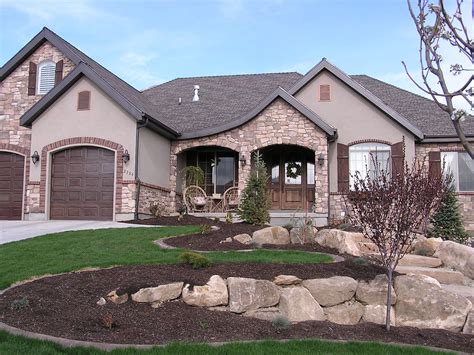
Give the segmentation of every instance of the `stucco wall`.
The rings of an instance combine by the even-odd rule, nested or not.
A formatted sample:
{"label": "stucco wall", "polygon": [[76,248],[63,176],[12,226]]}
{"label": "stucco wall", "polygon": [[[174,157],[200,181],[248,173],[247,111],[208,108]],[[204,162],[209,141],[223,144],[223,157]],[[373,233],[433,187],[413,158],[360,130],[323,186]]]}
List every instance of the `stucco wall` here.
{"label": "stucco wall", "polygon": [[[414,136],[408,131],[368,101],[327,71],[322,72],[298,92],[295,96],[324,120],[339,131],[337,142],[329,144],[329,160],[330,192],[337,192],[337,143],[348,144],[357,141],[369,139],[377,139],[393,143],[400,142],[405,136],[406,148],[406,157],[408,161],[412,160],[415,154],[415,147]],[[319,101],[319,87],[323,84],[331,85],[331,101]]]}
{"label": "stucco wall", "polygon": [[169,180],[170,168],[169,164],[170,150],[170,142],[167,138],[163,137],[147,128],[140,128],[139,133],[139,150],[138,154],[139,164],[139,179],[143,182],[160,186],[167,188],[169,185]]}

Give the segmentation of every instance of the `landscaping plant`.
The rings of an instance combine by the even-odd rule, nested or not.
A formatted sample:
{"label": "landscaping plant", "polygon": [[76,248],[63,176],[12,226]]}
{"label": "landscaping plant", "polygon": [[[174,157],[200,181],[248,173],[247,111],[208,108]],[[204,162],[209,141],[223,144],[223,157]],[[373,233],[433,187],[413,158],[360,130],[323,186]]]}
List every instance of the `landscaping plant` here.
{"label": "landscaping plant", "polygon": [[440,237],[446,240],[451,240],[458,243],[465,244],[467,243],[469,237],[464,227],[459,209],[459,204],[455,189],[454,184],[451,184],[443,198],[439,207],[431,219],[432,228],[429,232],[429,236],[434,237]]}
{"label": "landscaping plant", "polygon": [[268,184],[269,176],[264,162],[260,154],[257,151],[254,156],[255,165],[251,172],[241,196],[241,202],[237,211],[237,213],[242,220],[248,223],[256,225],[263,225],[269,222],[270,220],[269,210],[271,206]]}
{"label": "landscaping plant", "polygon": [[194,252],[185,252],[179,255],[179,257],[181,261],[192,266],[193,269],[199,269],[208,267],[212,265],[212,263],[209,258],[201,254]]}
{"label": "landscaping plant", "polygon": [[390,314],[393,271],[397,267],[399,260],[403,257],[414,241],[416,236],[415,232],[425,232],[431,212],[437,209],[448,186],[448,178],[441,176],[433,176],[420,164],[415,163],[410,167],[406,163],[400,167],[400,172],[391,174],[387,169],[381,169],[375,158],[374,160],[375,171],[368,172],[364,176],[357,172],[353,177],[353,184],[346,197],[346,206],[350,213],[350,217],[353,224],[361,227],[363,234],[377,246],[381,263],[386,270],[388,283],[386,319],[386,329],[390,331]]}

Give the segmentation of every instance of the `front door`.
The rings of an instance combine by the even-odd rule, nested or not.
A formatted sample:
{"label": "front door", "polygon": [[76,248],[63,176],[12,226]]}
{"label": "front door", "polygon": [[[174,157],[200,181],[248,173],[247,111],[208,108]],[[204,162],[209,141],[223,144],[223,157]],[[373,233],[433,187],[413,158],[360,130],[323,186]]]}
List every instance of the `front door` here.
{"label": "front door", "polygon": [[282,198],[281,209],[305,209],[306,181],[306,158],[300,154],[296,154],[295,152],[286,152],[282,154],[282,160],[280,166],[282,170],[280,175],[283,177],[282,184]]}

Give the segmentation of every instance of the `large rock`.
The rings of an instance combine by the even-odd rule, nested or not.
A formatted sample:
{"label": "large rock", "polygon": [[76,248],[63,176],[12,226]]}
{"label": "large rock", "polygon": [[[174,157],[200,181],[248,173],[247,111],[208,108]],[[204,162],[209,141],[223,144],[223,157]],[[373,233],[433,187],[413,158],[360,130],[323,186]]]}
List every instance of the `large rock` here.
{"label": "large rock", "polygon": [[213,275],[205,286],[194,286],[192,290],[189,290],[189,286],[190,285],[186,284],[182,291],[182,297],[184,302],[189,305],[205,307],[210,307],[228,304],[228,292],[226,282],[218,275]]}
{"label": "large rock", "polygon": [[356,301],[348,302],[334,306],[330,307],[324,308],[324,312],[326,316],[328,321],[339,324],[347,325],[351,325],[358,324],[364,313],[364,306]]}
{"label": "large rock", "polygon": [[248,234],[240,234],[233,237],[233,240],[241,243],[246,245],[251,243],[252,241],[252,239],[250,235]]}
{"label": "large rock", "polygon": [[290,232],[290,240],[291,244],[304,244],[313,242],[316,233],[313,227],[311,226],[306,227],[308,228],[304,228],[296,227],[292,228]]}
{"label": "large rock", "polygon": [[[385,325],[386,321],[386,305],[365,305],[364,313],[362,317],[362,321]],[[396,324],[395,310],[393,306],[390,309],[390,324],[395,326]]]}
{"label": "large rock", "polygon": [[397,302],[395,306],[396,322],[398,326],[410,326],[422,328],[438,328],[453,331],[460,331],[463,327],[467,316],[472,307],[471,302],[465,298],[456,294],[447,291],[442,288],[437,281],[429,277],[422,275],[403,275],[395,277],[395,288],[397,295]]}
{"label": "large rock", "polygon": [[442,283],[441,287],[446,290],[450,292],[455,293],[468,299],[474,306],[474,284],[473,286],[469,286],[452,284],[448,285]]}
{"label": "large rock", "polygon": [[266,308],[262,308],[257,310],[250,310],[242,314],[245,316],[260,319],[269,321],[273,321],[276,317],[281,316],[281,314],[278,307],[270,307]]}
{"label": "large rock", "polygon": [[301,279],[293,275],[279,275],[277,276],[276,276],[273,282],[277,285],[281,286],[285,286],[292,285],[300,284],[302,281]]}
{"label": "large rock", "polygon": [[428,256],[432,256],[436,251],[440,245],[443,241],[442,238],[427,238],[423,236],[417,236],[417,238],[412,247],[412,253],[422,255]]}
{"label": "large rock", "polygon": [[[374,279],[368,282],[363,280],[359,282],[356,292],[356,299],[360,302],[366,305],[369,304],[373,304],[386,305],[387,301],[388,283],[387,276],[383,274],[377,275]],[[393,287],[392,288],[392,298],[391,303],[395,304],[397,297]]]}
{"label": "large rock", "polygon": [[423,267],[436,268],[442,265],[442,264],[441,260],[437,258],[418,255],[412,254],[405,254],[401,260],[400,258],[398,265],[401,266],[412,266]]}
{"label": "large rock", "polygon": [[302,285],[309,290],[314,299],[322,306],[333,306],[350,300],[354,296],[359,282],[349,277],[343,276],[335,276],[330,278],[316,279],[311,279],[303,281]]}
{"label": "large rock", "polygon": [[242,313],[246,311],[260,309],[258,308],[270,307],[278,304],[280,297],[280,288],[270,281],[264,280],[258,280],[247,278],[229,277],[227,280],[229,292],[229,308],[231,312],[238,313]]}
{"label": "large rock", "polygon": [[268,227],[254,232],[252,238],[252,242],[262,245],[263,244],[277,244],[284,245],[290,243],[290,239],[288,230],[284,228],[279,226],[273,227]]}
{"label": "large rock", "polygon": [[461,272],[466,276],[474,280],[474,248],[464,245],[450,241],[445,241],[440,244],[434,255],[439,258],[446,265],[452,267],[457,270]]}
{"label": "large rock", "polygon": [[325,320],[324,312],[320,305],[315,300],[307,289],[303,287],[292,287],[283,289],[280,300],[279,307],[280,313],[292,322],[298,322],[312,320]]}
{"label": "large rock", "polygon": [[457,284],[462,285],[464,282],[464,275],[460,272],[442,268],[433,268],[410,266],[398,266],[395,270],[399,273],[404,274],[412,274],[423,275],[431,277],[437,280],[441,283],[446,284]]}
{"label": "large rock", "polygon": [[136,302],[145,302],[149,303],[156,302],[164,302],[178,298],[181,294],[183,286],[183,282],[177,282],[169,284],[161,285],[157,287],[143,288],[138,291],[132,295],[132,300]]}
{"label": "large rock", "polygon": [[340,253],[344,253],[355,256],[359,256],[361,255],[356,238],[364,237],[361,233],[357,233],[347,232],[335,229],[323,229],[318,231],[315,237],[315,241],[319,244],[323,246],[332,248],[337,249]]}
{"label": "large rock", "polygon": [[462,332],[465,334],[467,334],[474,335],[474,311],[470,311],[468,315]]}
{"label": "large rock", "polygon": [[128,301],[129,295],[128,297],[128,293],[126,293],[122,295],[118,295],[115,289],[114,291],[112,291],[107,295],[107,299],[113,303],[118,304],[122,304]]}

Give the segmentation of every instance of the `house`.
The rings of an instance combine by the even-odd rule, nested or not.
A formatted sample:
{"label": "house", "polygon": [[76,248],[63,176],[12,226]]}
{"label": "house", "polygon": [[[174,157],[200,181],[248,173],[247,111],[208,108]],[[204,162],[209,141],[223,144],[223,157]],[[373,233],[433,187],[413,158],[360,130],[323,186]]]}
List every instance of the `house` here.
{"label": "house", "polygon": [[[221,194],[229,187],[243,188],[251,168],[253,152],[259,151],[269,168],[273,216],[307,210],[319,225],[342,217],[344,212],[343,196],[350,183],[350,173],[364,168],[371,153],[397,170],[404,156],[409,161],[426,158],[433,168],[439,168],[443,158],[448,161],[455,176],[462,212],[468,227],[474,230],[474,167],[458,140],[448,116],[432,101],[365,75],[347,75],[324,58],[304,76],[296,72],[187,78],[179,78],[143,91],[135,89],[53,32],[45,27],[0,69],[0,219],[42,220],[47,219],[93,219],[124,220],[147,214],[151,203],[158,200],[167,214],[174,212],[182,200],[182,169],[188,165],[199,165],[205,172],[204,189],[208,195]],[[474,140],[474,121],[463,124],[469,139]]]}

